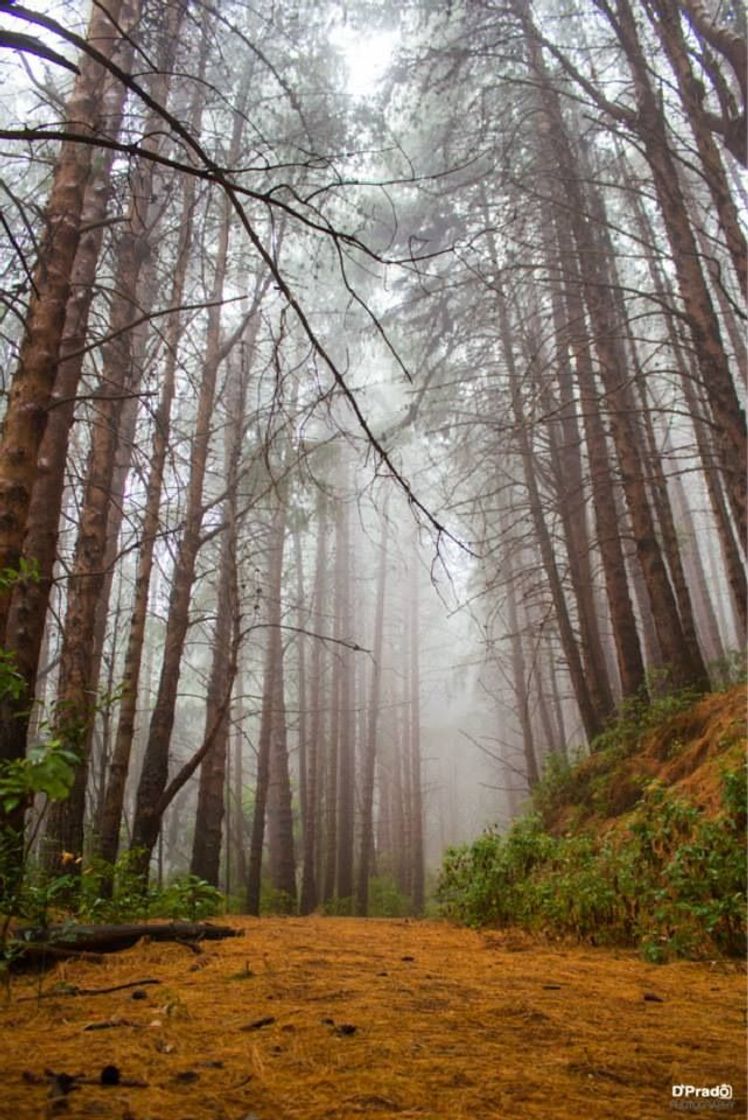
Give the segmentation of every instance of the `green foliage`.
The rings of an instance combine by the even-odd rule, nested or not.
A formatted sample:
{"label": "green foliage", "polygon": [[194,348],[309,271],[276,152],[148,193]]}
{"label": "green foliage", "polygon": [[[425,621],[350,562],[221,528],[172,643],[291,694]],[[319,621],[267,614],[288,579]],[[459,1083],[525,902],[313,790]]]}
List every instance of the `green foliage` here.
{"label": "green foliage", "polygon": [[28,805],[37,793],[45,794],[50,801],[64,800],[71,791],[79,756],[56,738],[32,747],[26,757],[6,762],[0,768],[0,806],[5,813],[9,814],[20,807]]}
{"label": "green foliage", "polygon": [[[701,694],[691,689],[656,694],[667,679],[666,674],[651,672],[649,678],[652,700],[644,696],[628,698],[622,705],[618,717],[591,743],[589,756],[579,765],[579,750],[571,762],[555,752],[547,758],[543,775],[532,795],[533,806],[547,824],[555,823],[559,812],[574,806],[578,808],[577,818],[582,820],[595,815],[602,818],[616,816],[633,809],[643,795],[644,783],[642,778],[631,773],[627,761],[639,749],[643,736],[665,725],[676,716],[692,707]],[[666,758],[675,755],[685,745],[677,736],[665,740]]]}
{"label": "green foliage", "polygon": [[747,681],[748,676],[748,663],[744,649],[729,650],[721,657],[710,662],[707,667],[710,680],[715,690],[724,690]]}
{"label": "green foliage", "polygon": [[667,670],[649,670],[648,679],[649,696],[637,696],[626,699],[621,706],[618,716],[605,731],[594,739],[590,746],[592,753],[616,749],[630,754],[637,746],[643,735],[665,723],[670,719],[691,707],[703,693],[690,687],[674,691],[665,691],[667,680]]}
{"label": "green foliage", "polygon": [[[29,868],[14,902],[13,916],[35,927],[44,928],[53,920],[67,919],[95,923],[112,923],[153,918],[168,918],[176,920],[201,920],[221,912],[224,907],[223,896],[219,890],[198,877],[190,875],[178,877],[162,888],[144,885],[142,876],[134,870],[135,856],[128,851],[112,867],[96,860],[79,874],[52,875],[37,866]],[[113,885],[110,898],[103,896],[100,889],[103,878]]]}
{"label": "green foliage", "polygon": [[[7,698],[18,700],[23,694],[26,688],[26,684],[23,677],[17,670],[15,658],[12,652],[4,649],[0,649],[0,699]],[[16,584],[22,581],[37,581],[39,577],[38,562],[21,559],[17,568],[0,568],[0,593],[8,591]]]}
{"label": "green foliage", "polygon": [[504,837],[490,831],[470,845],[447,852],[437,893],[445,914],[471,925],[517,924],[531,930],[610,944],[637,944],[648,960],[659,961],[674,956],[700,956],[716,953],[737,954],[743,952],[746,872],[745,827],[746,772],[743,768],[723,774],[723,812],[712,820],[658,782],[650,782],[622,831],[601,836],[585,834],[556,837],[544,831],[541,817],[535,813],[518,821]]}
{"label": "green foliage", "polygon": [[[412,912],[411,900],[400,889],[393,874],[386,872],[379,875],[370,877],[368,887],[368,900],[367,913],[369,917],[385,918],[409,916]],[[330,899],[322,905],[322,912],[327,916],[343,917],[356,915],[355,899],[348,897]]]}
{"label": "green foliage", "polygon": [[407,896],[400,891],[393,875],[383,874],[369,878],[368,913],[370,917],[379,917],[383,918],[408,916],[412,911],[410,901]]}
{"label": "green foliage", "polygon": [[9,698],[17,701],[24,693],[26,685],[22,675],[17,671],[15,657],[11,651],[0,649],[0,698]]}
{"label": "green foliage", "polygon": [[203,879],[194,875],[179,876],[162,890],[156,893],[150,915],[195,921],[211,917],[223,910],[223,897],[219,889],[211,885]]}
{"label": "green foliage", "polygon": [[260,895],[260,912],[262,916],[273,915],[289,916],[296,913],[296,906],[294,901],[286,892],[276,889],[267,881],[262,879]]}

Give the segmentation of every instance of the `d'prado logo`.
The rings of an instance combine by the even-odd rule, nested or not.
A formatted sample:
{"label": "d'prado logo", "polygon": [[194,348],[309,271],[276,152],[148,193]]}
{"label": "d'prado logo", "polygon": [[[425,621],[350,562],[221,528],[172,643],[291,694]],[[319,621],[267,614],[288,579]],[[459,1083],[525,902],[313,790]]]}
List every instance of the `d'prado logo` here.
{"label": "d'prado logo", "polygon": [[688,1084],[676,1084],[672,1086],[672,1095],[674,1098],[697,1099],[711,1099],[732,1100],[733,1096],[733,1092],[732,1085],[724,1083],[710,1087],[700,1087]]}
{"label": "d'prado logo", "polygon": [[733,1107],[733,1087],[728,1082],[712,1086],[700,1086],[689,1084],[673,1084],[671,1090],[672,1095],[671,1106],[675,1110],[692,1112],[705,1111],[730,1111]]}

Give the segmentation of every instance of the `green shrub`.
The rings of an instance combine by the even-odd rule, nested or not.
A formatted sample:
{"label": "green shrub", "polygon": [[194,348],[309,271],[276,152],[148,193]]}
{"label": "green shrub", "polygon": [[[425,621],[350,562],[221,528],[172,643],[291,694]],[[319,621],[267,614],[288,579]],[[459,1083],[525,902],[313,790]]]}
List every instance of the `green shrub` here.
{"label": "green shrub", "polygon": [[745,769],[723,775],[723,814],[712,820],[657,781],[649,783],[625,829],[602,837],[585,833],[556,838],[544,831],[537,813],[518,821],[504,837],[489,831],[472,844],[447,852],[437,890],[443,913],[472,926],[518,924],[526,929],[601,943],[637,945],[649,960],[663,960],[673,956],[700,956],[711,953],[739,954],[744,948],[745,885],[746,875],[745,820]]}
{"label": "green shrub", "polygon": [[394,876],[387,874],[383,874],[369,878],[368,910],[369,916],[386,918],[393,917],[404,917],[411,913],[411,903],[407,896],[403,894],[397,885]]}

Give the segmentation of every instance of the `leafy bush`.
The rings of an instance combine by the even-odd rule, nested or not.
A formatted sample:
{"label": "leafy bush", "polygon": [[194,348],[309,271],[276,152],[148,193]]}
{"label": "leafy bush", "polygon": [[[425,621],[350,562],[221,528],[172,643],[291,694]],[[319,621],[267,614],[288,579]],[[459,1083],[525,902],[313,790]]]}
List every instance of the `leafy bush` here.
{"label": "leafy bush", "polygon": [[727,772],[723,778],[723,813],[713,820],[657,782],[650,783],[624,829],[601,836],[589,834],[555,837],[545,832],[538,813],[521,819],[504,837],[490,831],[468,846],[448,851],[437,891],[444,914],[471,925],[516,924],[535,931],[612,944],[637,945],[649,960],[663,960],[674,955],[700,956],[716,952],[735,954],[743,952],[746,872],[745,825],[746,776],[745,769]]}
{"label": "leafy bush", "polygon": [[408,916],[411,912],[411,903],[407,896],[399,889],[393,875],[383,874],[369,878],[368,912],[370,917],[379,917],[383,918]]}

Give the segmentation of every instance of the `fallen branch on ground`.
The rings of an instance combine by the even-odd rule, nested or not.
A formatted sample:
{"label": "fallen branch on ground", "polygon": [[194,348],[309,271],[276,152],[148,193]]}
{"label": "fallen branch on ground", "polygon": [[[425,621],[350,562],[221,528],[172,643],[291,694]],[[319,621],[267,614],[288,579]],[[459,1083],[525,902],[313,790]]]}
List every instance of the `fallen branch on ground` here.
{"label": "fallen branch on ground", "polygon": [[47,955],[50,963],[64,958],[65,954],[76,957],[83,952],[107,953],[120,951],[131,947],[142,939],[186,943],[223,939],[241,935],[241,931],[232,927],[193,922],[171,922],[162,924],[139,923],[119,925],[81,926],[60,925],[39,929],[16,929],[12,942],[14,966],[30,962],[43,963]]}

